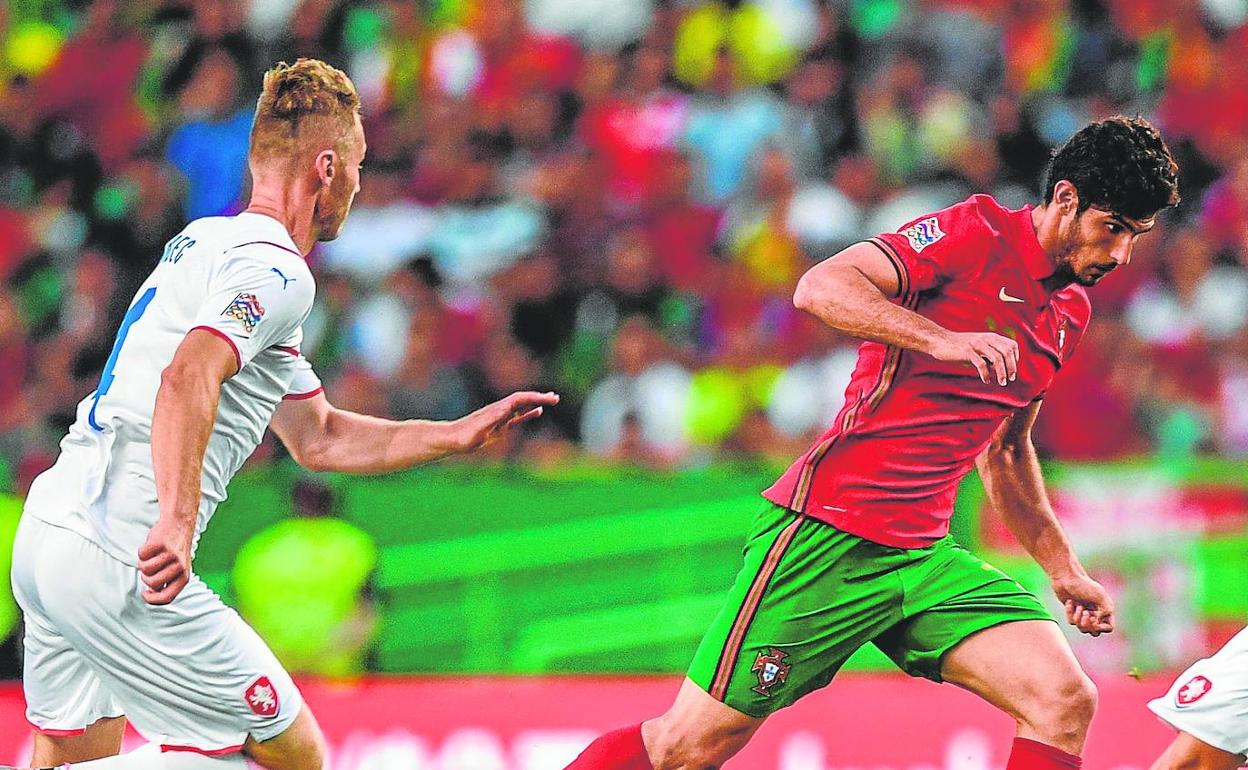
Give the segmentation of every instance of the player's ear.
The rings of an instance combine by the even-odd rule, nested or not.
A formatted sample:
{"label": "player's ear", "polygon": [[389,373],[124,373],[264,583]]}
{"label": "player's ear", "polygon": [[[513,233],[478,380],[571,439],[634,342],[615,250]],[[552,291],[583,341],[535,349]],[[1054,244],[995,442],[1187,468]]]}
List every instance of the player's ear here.
{"label": "player's ear", "polygon": [[315,160],[315,167],[318,178],[322,186],[329,186],[332,182],[335,170],[336,153],[332,150],[325,150],[318,154]]}
{"label": "player's ear", "polygon": [[1079,198],[1078,191],[1074,184],[1068,180],[1062,179],[1057,182],[1054,188],[1053,199],[1064,213],[1068,214],[1072,214],[1078,211],[1079,203]]}

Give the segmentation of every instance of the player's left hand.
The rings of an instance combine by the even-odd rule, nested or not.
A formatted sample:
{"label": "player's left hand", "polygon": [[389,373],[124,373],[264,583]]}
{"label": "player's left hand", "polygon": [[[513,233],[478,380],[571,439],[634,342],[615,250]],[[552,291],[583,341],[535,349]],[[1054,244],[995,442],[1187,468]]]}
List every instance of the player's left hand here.
{"label": "player's left hand", "polygon": [[1071,577],[1053,580],[1053,588],[1058,599],[1062,602],[1065,609],[1067,621],[1082,633],[1096,637],[1103,633],[1111,633],[1114,628],[1113,618],[1114,608],[1113,600],[1103,586],[1087,575],[1077,575]]}
{"label": "player's left hand", "polygon": [[544,407],[556,405],[559,401],[559,396],[552,392],[540,393],[527,391],[514,393],[507,397],[481,408],[454,422],[458,435],[457,443],[460,451],[472,451],[490,445],[510,429],[542,415]]}
{"label": "player's left hand", "polygon": [[146,587],[142,594],[144,601],[154,605],[170,604],[187,584],[191,575],[191,552],[194,533],[194,522],[179,521],[162,516],[150,531],[146,541],[138,550],[139,570]]}

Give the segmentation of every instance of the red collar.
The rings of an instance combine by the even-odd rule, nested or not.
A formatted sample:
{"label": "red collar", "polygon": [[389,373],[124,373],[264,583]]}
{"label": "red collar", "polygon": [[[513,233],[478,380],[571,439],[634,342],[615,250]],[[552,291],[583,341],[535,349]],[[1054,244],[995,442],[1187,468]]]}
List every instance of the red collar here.
{"label": "red collar", "polygon": [[1039,242],[1031,216],[1034,206],[1028,205],[1020,209],[1010,211],[1010,215],[1018,228],[1018,236],[1016,241],[1019,245],[1020,255],[1031,277],[1038,281],[1048,277],[1054,273],[1055,269],[1052,261]]}

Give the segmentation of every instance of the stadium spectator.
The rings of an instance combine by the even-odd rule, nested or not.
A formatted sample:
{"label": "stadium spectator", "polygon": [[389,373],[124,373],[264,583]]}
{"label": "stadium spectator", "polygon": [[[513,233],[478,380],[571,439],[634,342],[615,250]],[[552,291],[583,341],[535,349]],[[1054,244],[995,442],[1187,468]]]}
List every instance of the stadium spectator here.
{"label": "stadium spectator", "polygon": [[688,154],[674,152],[665,156],[657,174],[655,194],[640,221],[656,259],[656,264],[668,283],[680,291],[697,292],[706,276],[713,269],[712,252],[720,225],[721,211],[696,201],[691,194],[694,170]]}
{"label": "stadium spectator", "polygon": [[1244,227],[1248,219],[1248,157],[1241,157],[1228,172],[1208,189],[1202,202],[1199,224],[1204,235],[1212,240],[1215,246],[1237,250],[1241,264],[1248,264],[1248,228]]}
{"label": "stadium spectator", "polygon": [[369,593],[378,551],[370,535],[334,513],[337,503],[332,489],[308,478],[295,481],[291,494],[292,516],[267,527],[241,546],[230,578],[239,613],[264,637],[280,661],[289,671],[341,677],[362,673],[370,641],[374,634],[376,615]]}
{"label": "stadium spectator", "polygon": [[397,419],[451,420],[471,410],[472,393],[464,372],[440,357],[439,338],[442,325],[436,308],[421,307],[410,321],[404,357],[393,379],[390,394],[390,413]]}
{"label": "stadium spectator", "polygon": [[761,285],[787,288],[794,285],[808,261],[797,236],[790,229],[789,212],[797,187],[793,161],[777,148],[765,148],[756,156],[747,188],[727,209],[723,224],[722,249],[746,268],[751,280]]}
{"label": "stadium spectator", "polygon": [[1238,267],[1214,264],[1213,244],[1201,233],[1193,230],[1181,233],[1171,240],[1164,279],[1158,277],[1140,287],[1126,309],[1126,317],[1135,335],[1145,341],[1166,347],[1178,347],[1200,340],[1219,340],[1241,333],[1248,322],[1248,274]]}
{"label": "stadium spectator", "polygon": [[[30,90],[34,102],[24,107],[36,115],[65,121],[62,129],[77,132],[76,137],[63,134],[57,139],[62,143],[88,142],[92,157],[106,170],[111,170],[137,150],[151,128],[135,97],[135,87],[149,50],[138,24],[137,10],[121,0],[100,0],[86,5],[82,27],[61,49],[51,66],[40,75]],[[62,146],[54,150],[63,157],[66,148]]]}
{"label": "stadium spectator", "polygon": [[783,116],[780,104],[772,92],[755,88],[744,88],[737,58],[724,50],[718,54],[706,88],[693,100],[682,140],[703,163],[701,189],[707,202],[722,205],[738,192],[745,180],[748,164],[755,151],[768,139],[777,136],[783,127]]}
{"label": "stadium spectator", "polygon": [[448,281],[448,290],[454,293],[475,294],[481,291],[484,282],[536,248],[545,228],[545,220],[538,209],[524,200],[506,197],[500,187],[498,165],[505,150],[498,138],[484,133],[472,133],[458,146],[454,173],[447,190],[445,203],[437,208],[435,223],[429,236],[428,248],[438,272]]}
{"label": "stadium spectator", "polygon": [[188,82],[180,93],[179,106],[183,118],[170,136],[166,148],[167,160],[184,175],[187,181],[186,214],[192,218],[236,213],[241,206],[246,169],[245,156],[252,119],[253,106],[238,107],[239,96],[243,91],[237,66],[223,49],[210,49],[198,61]]}
{"label": "stadium spectator", "polygon": [[640,462],[646,465],[665,465],[678,461],[689,445],[685,416],[691,380],[688,370],[664,356],[662,339],[643,317],[631,317],[622,323],[612,343],[611,372],[592,389],[586,398],[581,418],[582,441],[588,451],[599,457]]}

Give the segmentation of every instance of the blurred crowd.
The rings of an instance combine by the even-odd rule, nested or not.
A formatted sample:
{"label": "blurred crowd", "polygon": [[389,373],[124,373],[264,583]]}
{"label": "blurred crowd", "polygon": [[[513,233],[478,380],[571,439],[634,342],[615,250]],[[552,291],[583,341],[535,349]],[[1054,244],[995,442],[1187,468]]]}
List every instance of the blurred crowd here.
{"label": "blurred crowd", "polygon": [[[665,467],[739,455],[790,457],[831,422],[855,358],[855,346],[792,308],[791,292],[803,269],[854,241],[983,191],[1014,207],[1036,202],[1048,151],[1089,120],[1119,113],[1147,115],[1159,124],[1181,163],[1183,204],[1138,245],[1134,261],[1093,290],[1094,322],[1080,350],[1048,392],[1036,438],[1046,456],[1076,460],[1248,450],[1248,16],[1243,0],[12,0],[0,4],[0,361],[0,487],[18,487],[51,461],[77,401],[94,388],[120,317],[163,246],[189,218],[236,213],[247,200],[247,134],[262,72],[275,61],[317,56],[345,69],[360,89],[369,148],[361,191],[342,235],[310,254],[319,289],[303,346],[339,406],[397,418],[452,418],[515,389],[557,389],[564,402],[502,451],[558,464],[582,456]],[[260,463],[281,452],[270,440],[257,454]]]}

